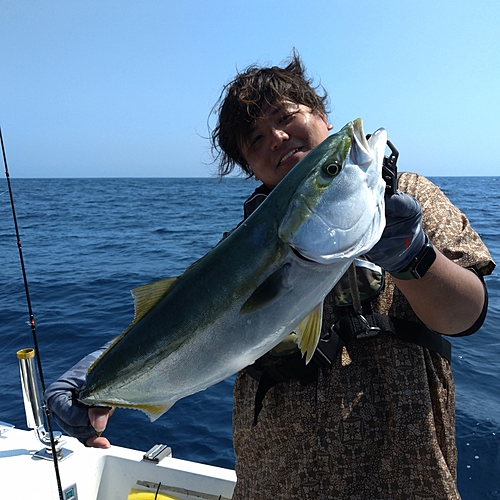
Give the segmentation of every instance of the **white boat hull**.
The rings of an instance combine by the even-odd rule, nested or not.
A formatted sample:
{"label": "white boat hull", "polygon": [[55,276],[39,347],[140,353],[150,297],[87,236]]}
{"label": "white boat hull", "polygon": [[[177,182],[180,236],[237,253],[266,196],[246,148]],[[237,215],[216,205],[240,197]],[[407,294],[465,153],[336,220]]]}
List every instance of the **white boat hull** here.
{"label": "white boat hull", "polygon": [[[152,490],[152,485],[161,484],[160,493],[167,494],[179,499],[195,498],[216,499],[231,499],[236,480],[235,471],[168,457],[164,458],[158,464],[142,460],[145,452],[114,446],[106,450],[84,447],[77,439],[64,436],[64,448],[72,450],[73,454],[59,463],[60,476],[65,500],[110,500],[127,499],[132,488],[152,492],[153,499],[156,488]],[[54,468],[53,461],[36,458],[35,455],[42,447],[36,436],[34,431],[19,430],[0,422],[0,448],[1,498],[37,498],[37,500],[56,500],[60,499]]]}

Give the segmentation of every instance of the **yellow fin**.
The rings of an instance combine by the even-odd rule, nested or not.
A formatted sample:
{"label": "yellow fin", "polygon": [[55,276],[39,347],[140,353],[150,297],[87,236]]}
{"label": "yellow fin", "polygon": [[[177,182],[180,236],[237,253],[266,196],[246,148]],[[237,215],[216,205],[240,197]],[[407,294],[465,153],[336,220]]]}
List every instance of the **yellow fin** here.
{"label": "yellow fin", "polygon": [[157,419],[170,409],[172,405],[164,405],[142,404],[120,403],[109,403],[109,406],[113,406],[117,407],[130,409],[139,410],[143,412],[150,418],[151,422],[155,421]]}
{"label": "yellow fin", "polygon": [[302,356],[306,356],[306,364],[308,364],[314,353],[319,341],[321,333],[323,309],[323,303],[321,303],[308,315],[303,319],[295,330],[298,338],[298,345],[301,351]]}
{"label": "yellow fin", "polygon": [[138,287],[132,290],[132,294],[134,299],[134,306],[135,312],[134,319],[134,323],[147,314],[174,285],[178,278],[174,277],[175,278],[168,278],[152,283]]}
{"label": "yellow fin", "polygon": [[131,330],[133,326],[151,310],[174,285],[178,278],[173,278],[168,278],[155,282],[137,287],[131,291],[134,301],[134,318],[128,327],[117,337],[113,341],[108,347],[93,363],[89,368],[87,372],[87,377],[99,362],[118,342],[124,338],[127,333]]}

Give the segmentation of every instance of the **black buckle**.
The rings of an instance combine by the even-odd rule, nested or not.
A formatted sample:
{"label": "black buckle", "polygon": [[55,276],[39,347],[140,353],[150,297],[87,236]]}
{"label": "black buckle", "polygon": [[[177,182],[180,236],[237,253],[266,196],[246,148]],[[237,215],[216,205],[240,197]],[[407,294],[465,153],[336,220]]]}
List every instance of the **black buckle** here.
{"label": "black buckle", "polygon": [[371,326],[367,320],[363,315],[359,314],[357,317],[361,322],[363,324],[364,330],[356,334],[356,338],[360,340],[372,338],[378,335],[381,331],[380,327]]}
{"label": "black buckle", "polygon": [[332,330],[345,342],[349,342],[351,340],[356,339],[360,340],[374,338],[382,331],[382,328],[377,326],[372,326],[366,318],[361,314],[351,314],[344,316],[332,326]]}
{"label": "black buckle", "polygon": [[329,332],[325,336],[321,338],[314,353],[312,360],[318,364],[322,368],[329,368],[336,358],[340,349],[341,349],[344,344],[332,325]]}

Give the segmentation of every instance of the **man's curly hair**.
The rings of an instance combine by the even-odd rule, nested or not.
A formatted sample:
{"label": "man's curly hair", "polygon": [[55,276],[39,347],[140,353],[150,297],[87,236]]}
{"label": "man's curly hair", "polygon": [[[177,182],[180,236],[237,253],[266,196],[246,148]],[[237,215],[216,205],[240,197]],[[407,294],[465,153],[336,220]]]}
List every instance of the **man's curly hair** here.
{"label": "man's curly hair", "polygon": [[256,65],[252,65],[242,72],[237,74],[234,80],[225,85],[217,102],[210,113],[218,115],[218,121],[216,126],[211,132],[211,142],[214,159],[218,164],[218,174],[222,177],[231,173],[238,166],[247,177],[252,177],[253,173],[242,153],[242,148],[246,143],[256,119],[262,114],[262,109],[269,105],[276,105],[288,101],[307,106],[315,113],[326,114],[327,92],[321,87],[322,95],[317,94],[317,87],[312,87],[312,81],[305,76],[305,68],[298,54],[294,50],[287,65],[283,67],[260,67]]}

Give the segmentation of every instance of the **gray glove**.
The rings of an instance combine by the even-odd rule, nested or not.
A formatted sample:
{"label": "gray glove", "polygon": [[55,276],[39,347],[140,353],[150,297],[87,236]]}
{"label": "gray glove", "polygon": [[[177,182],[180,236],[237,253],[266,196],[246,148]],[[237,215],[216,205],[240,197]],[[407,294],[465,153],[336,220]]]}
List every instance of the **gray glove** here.
{"label": "gray glove", "polygon": [[88,414],[89,407],[78,401],[76,395],[85,383],[87,370],[91,365],[112,342],[110,342],[85,357],[81,360],[46,389],[45,394],[46,402],[51,414],[51,416],[63,432],[78,439],[85,444],[86,440],[96,434],[95,429],[91,426]]}
{"label": "gray glove", "polygon": [[413,258],[418,254],[424,245],[426,237],[422,227],[422,210],[419,202],[414,198],[400,191],[385,197],[385,204],[386,226],[379,241],[366,255],[369,259],[389,272],[398,272],[408,266]]}

